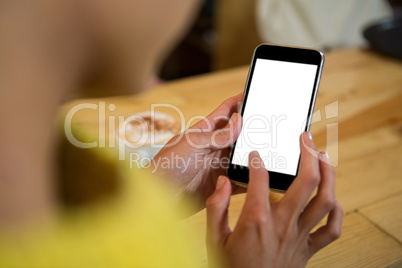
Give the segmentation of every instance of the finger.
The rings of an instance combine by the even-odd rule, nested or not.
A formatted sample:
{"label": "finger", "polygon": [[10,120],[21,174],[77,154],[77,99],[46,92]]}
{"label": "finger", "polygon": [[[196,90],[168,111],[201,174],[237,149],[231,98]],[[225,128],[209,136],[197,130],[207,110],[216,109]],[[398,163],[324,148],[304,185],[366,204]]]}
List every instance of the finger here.
{"label": "finger", "polygon": [[213,150],[218,150],[227,148],[233,145],[236,140],[240,134],[242,126],[242,117],[237,113],[233,113],[230,119],[225,128],[221,129],[211,132],[201,132],[194,130],[188,131],[187,140],[193,147],[206,149],[207,148]]}
{"label": "finger", "polygon": [[241,115],[237,113],[233,113],[228,123],[225,127],[225,128],[217,130],[212,133],[211,134],[211,148],[216,149],[223,149],[232,146],[237,139],[240,134],[242,127],[242,119]]}
{"label": "finger", "polygon": [[327,152],[319,154],[319,163],[321,176],[321,180],[320,184],[318,188],[317,195],[312,199],[304,210],[300,217],[299,224],[301,230],[307,233],[309,233],[313,227],[317,225],[319,221],[325,217],[329,212],[333,210],[336,202],[335,195],[335,173],[333,167],[329,163],[329,157]]}
{"label": "finger", "polygon": [[328,218],[326,226],[321,227],[316,231],[310,235],[310,243],[309,241],[310,247],[311,255],[315,254],[318,251],[334,241],[340,237],[342,228],[343,212],[342,208],[338,202],[336,202],[334,209],[330,212]]}
{"label": "finger", "polygon": [[226,121],[233,113],[238,112],[239,104],[242,100],[243,96],[243,92],[239,94],[226,100],[217,108],[210,114],[204,119],[200,121],[191,127],[192,128],[202,129],[204,131],[208,131],[208,132],[216,130],[221,128],[226,125]]}
{"label": "finger", "polygon": [[222,245],[231,231],[228,225],[228,208],[230,200],[231,192],[231,185],[229,182],[228,178],[224,176],[219,176],[215,191],[206,201],[207,223],[207,239],[208,243],[212,243],[213,246],[217,246]]}
{"label": "finger", "polygon": [[318,160],[318,154],[310,132],[303,132],[300,138],[300,143],[301,155],[299,173],[297,177],[293,182],[280,202],[286,207],[291,208],[291,211],[295,211],[300,213],[316,188],[320,182],[320,172]]}
{"label": "finger", "polygon": [[259,154],[257,151],[254,151],[249,154],[249,182],[245,204],[245,209],[250,208],[260,207],[268,209],[269,207],[269,176],[267,171],[264,166]]}

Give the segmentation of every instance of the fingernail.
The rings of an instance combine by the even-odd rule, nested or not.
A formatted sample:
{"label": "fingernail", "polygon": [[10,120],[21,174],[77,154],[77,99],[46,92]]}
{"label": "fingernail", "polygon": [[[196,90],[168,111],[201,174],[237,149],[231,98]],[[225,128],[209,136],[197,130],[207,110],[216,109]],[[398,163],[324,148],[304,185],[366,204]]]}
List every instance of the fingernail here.
{"label": "fingernail", "polygon": [[308,138],[309,140],[313,140],[312,135],[310,131],[307,132]]}
{"label": "fingernail", "polygon": [[321,154],[324,161],[330,165],[331,165],[330,159],[329,155],[327,151],[323,152]]}
{"label": "fingernail", "polygon": [[258,157],[260,156],[258,151],[255,150],[251,152],[250,153],[252,159],[256,157],[260,158]]}
{"label": "fingernail", "polygon": [[258,151],[251,151],[249,157],[249,165],[251,165],[255,168],[264,167],[265,169],[265,166],[262,160]]}
{"label": "fingernail", "polygon": [[312,135],[311,132],[304,132],[302,135],[302,137],[305,142],[310,141],[314,140],[312,139]]}
{"label": "fingernail", "polygon": [[220,176],[219,175],[218,180],[216,184],[216,190],[219,190],[224,185],[225,181],[225,177],[224,176]]}
{"label": "fingernail", "polygon": [[233,113],[230,120],[231,120],[231,122],[233,125],[237,123],[236,122],[238,121],[238,118],[239,114],[237,113]]}

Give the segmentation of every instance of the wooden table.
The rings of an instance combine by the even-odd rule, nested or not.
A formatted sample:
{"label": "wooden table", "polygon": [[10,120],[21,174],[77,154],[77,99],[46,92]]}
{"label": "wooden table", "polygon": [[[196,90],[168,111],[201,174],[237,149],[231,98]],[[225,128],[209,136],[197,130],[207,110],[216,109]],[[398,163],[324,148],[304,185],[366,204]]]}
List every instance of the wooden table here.
{"label": "wooden table", "polygon": [[[402,62],[383,57],[366,50],[351,49],[328,53],[319,90],[311,132],[318,146],[325,151],[326,145],[336,169],[337,177],[336,195],[345,212],[343,231],[341,238],[314,256],[307,267],[389,267],[402,267],[402,84]],[[198,115],[206,115],[227,98],[242,91],[245,83],[248,66],[182,80],[165,84],[153,90],[133,96],[102,99],[80,100],[69,103],[61,108],[64,113],[77,104],[85,102],[99,104],[104,101],[106,106],[106,129],[114,129],[107,118],[119,115],[127,116],[134,113],[149,110],[152,103],[166,103],[177,106],[183,113],[187,120]],[[78,112],[73,118],[73,125],[86,129],[96,135],[99,127],[98,110],[85,109]],[[205,210],[187,219],[184,223],[196,226],[200,231],[195,235],[200,246],[204,249],[205,225]],[[239,195],[232,198],[229,214],[231,227],[235,225],[244,201],[244,195]],[[114,104],[116,108],[114,112],[109,111],[108,104]],[[178,116],[173,110],[166,109],[162,111]],[[206,259],[204,250],[199,253]],[[107,134],[105,146],[108,146]]]}

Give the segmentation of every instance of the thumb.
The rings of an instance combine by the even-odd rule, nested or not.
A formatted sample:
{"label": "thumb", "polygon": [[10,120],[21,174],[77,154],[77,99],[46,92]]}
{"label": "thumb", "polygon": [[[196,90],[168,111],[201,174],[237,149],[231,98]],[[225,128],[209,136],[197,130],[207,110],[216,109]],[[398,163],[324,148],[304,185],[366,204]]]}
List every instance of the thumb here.
{"label": "thumb", "polygon": [[211,246],[218,247],[222,246],[228,235],[230,235],[231,231],[228,225],[228,208],[230,200],[231,192],[231,185],[227,177],[223,176],[220,176],[217,182],[215,192],[208,198],[206,202],[207,222],[207,243]]}

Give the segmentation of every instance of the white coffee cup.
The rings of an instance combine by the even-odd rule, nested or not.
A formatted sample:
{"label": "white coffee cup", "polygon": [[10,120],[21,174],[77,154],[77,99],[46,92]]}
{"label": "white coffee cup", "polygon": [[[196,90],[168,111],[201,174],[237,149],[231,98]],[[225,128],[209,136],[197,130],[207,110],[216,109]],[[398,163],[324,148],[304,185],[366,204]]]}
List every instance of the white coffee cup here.
{"label": "white coffee cup", "polygon": [[126,125],[118,130],[118,136],[124,143],[127,149],[126,151],[129,155],[131,159],[135,159],[143,164],[149,162],[161,149],[170,139],[181,131],[180,123],[175,120],[171,115],[165,113],[145,111],[145,112],[138,113],[130,116],[130,122]]}

